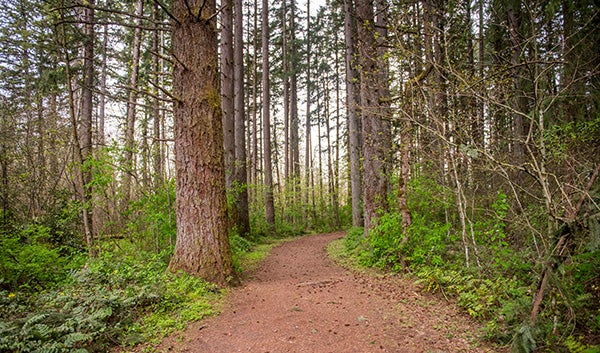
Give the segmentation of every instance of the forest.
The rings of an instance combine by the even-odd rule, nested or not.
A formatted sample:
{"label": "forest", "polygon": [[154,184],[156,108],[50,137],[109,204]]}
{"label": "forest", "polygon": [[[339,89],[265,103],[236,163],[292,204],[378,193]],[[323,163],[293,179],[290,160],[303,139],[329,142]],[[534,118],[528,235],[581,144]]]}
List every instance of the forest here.
{"label": "forest", "polygon": [[447,298],[484,327],[483,338],[514,352],[599,352],[600,344],[600,7],[596,0],[219,0],[0,0],[0,352],[103,352],[115,346],[130,346],[158,338],[215,312],[212,303],[240,280],[239,273],[264,256],[270,244],[286,237],[347,230],[343,251],[363,265],[414,279],[424,290]]}

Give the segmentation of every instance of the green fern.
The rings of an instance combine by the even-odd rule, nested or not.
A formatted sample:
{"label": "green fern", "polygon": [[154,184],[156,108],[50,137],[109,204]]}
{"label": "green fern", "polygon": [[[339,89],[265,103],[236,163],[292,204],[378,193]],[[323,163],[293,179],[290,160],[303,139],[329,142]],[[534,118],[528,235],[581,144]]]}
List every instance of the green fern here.
{"label": "green fern", "polygon": [[529,353],[533,352],[536,348],[536,343],[532,329],[530,325],[524,324],[519,328],[517,332],[513,338],[513,342],[511,346],[511,353]]}
{"label": "green fern", "polygon": [[86,334],[78,332],[74,332],[74,333],[69,334],[65,337],[64,341],[64,345],[67,347],[71,348],[75,346],[76,344],[91,341],[94,337],[90,334]]}

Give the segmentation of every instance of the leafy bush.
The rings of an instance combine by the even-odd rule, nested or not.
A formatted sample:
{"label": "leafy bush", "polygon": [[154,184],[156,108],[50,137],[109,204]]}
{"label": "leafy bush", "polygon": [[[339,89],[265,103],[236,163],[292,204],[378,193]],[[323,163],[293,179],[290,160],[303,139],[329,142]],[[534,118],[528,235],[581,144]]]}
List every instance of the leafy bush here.
{"label": "leafy bush", "polygon": [[146,251],[153,251],[157,253],[164,249],[174,246],[176,234],[176,221],[174,205],[175,203],[175,185],[173,180],[163,187],[156,190],[152,193],[146,195],[138,201],[132,203],[129,207],[129,221],[127,225],[128,230],[128,234],[134,234],[137,239],[136,243]]}
{"label": "leafy bush", "polygon": [[76,268],[82,263],[82,258],[66,246],[57,246],[53,244],[53,236],[50,228],[42,224],[32,224],[24,227],[19,233],[0,236],[0,288],[9,291],[35,291],[54,286],[65,278],[69,270]]}
{"label": "leafy bush", "polygon": [[359,251],[363,250],[362,246],[364,241],[364,227],[353,227],[348,231],[346,236],[344,239],[344,248],[346,252],[351,253],[356,253]]}
{"label": "leafy bush", "polygon": [[60,352],[103,352],[115,344],[134,344],[152,337],[159,337],[192,321],[214,312],[211,304],[220,293],[215,287],[198,278],[183,274],[172,274],[166,271],[167,263],[164,254],[137,253],[135,257],[127,254],[105,253],[101,258],[93,260],[79,270],[72,272],[70,279],[59,289],[45,291],[34,297],[0,290],[0,352],[32,352],[37,351]]}

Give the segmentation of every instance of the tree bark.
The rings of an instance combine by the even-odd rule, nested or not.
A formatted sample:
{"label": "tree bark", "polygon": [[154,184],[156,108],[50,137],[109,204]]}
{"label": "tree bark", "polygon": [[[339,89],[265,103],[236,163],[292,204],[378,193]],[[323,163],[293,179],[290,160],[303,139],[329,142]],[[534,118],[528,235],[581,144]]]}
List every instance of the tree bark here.
{"label": "tree bark", "polygon": [[346,83],[346,103],[348,126],[348,136],[351,192],[352,214],[352,226],[359,227],[363,225],[362,210],[361,159],[361,131],[359,111],[360,102],[358,76],[355,63],[356,57],[356,27],[353,0],[344,0],[345,16],[345,61],[347,82]]}
{"label": "tree bark", "polygon": [[296,28],[295,7],[296,9],[295,1],[292,1],[290,11],[290,40],[289,47],[292,54],[288,59],[288,66],[290,74],[290,128],[290,146],[291,168],[291,174],[295,186],[297,182],[296,180],[299,175],[299,127],[298,104],[298,95],[296,65],[298,53],[298,49],[296,45],[296,38],[295,34]]}
{"label": "tree bark", "polygon": [[[84,31],[86,38],[84,45],[83,80],[83,84],[81,92],[82,96],[80,132],[78,138],[80,139],[81,159],[81,168],[92,156],[92,137],[93,115],[93,96],[94,74],[94,45],[95,41],[94,14],[95,0],[89,0],[89,6],[84,8],[84,21],[85,19]],[[91,198],[92,190],[91,182],[92,178],[92,173],[90,168],[84,168],[82,172],[82,182],[86,201],[83,206],[84,220],[86,231],[86,241],[89,251],[89,255],[94,258],[97,254],[94,244],[94,230],[92,221],[93,217],[93,205],[88,203]]]}
{"label": "tree bark", "polygon": [[[221,104],[223,115],[224,153],[226,181],[226,187],[229,192],[236,192],[232,188],[234,177],[235,143],[235,126],[234,103],[234,74],[233,51],[233,0],[225,0],[222,2],[221,21],[221,51],[220,55],[221,69],[221,95],[222,99]],[[235,207],[230,207],[231,219],[235,218]]]}
{"label": "tree bark", "polygon": [[305,173],[304,180],[306,193],[304,201],[305,205],[309,204],[311,188],[311,169],[312,167],[311,154],[311,83],[311,28],[310,1],[307,1],[307,12],[306,39],[307,51],[306,58],[307,62],[306,67],[306,106],[305,129]]}
{"label": "tree bark", "polygon": [[231,282],[233,269],[230,246],[228,239],[223,142],[222,117],[220,102],[218,63],[217,51],[218,45],[215,18],[216,6],[214,0],[175,0],[173,4],[173,16],[177,19],[173,24],[173,56],[177,59],[173,71],[173,94],[176,99],[174,106],[174,126],[176,181],[176,206],[177,238],[174,253],[169,266],[170,271],[182,270],[219,285],[225,285]]}
{"label": "tree bark", "polygon": [[244,83],[243,42],[243,0],[235,0],[234,7],[235,16],[234,39],[234,89],[235,139],[235,180],[239,188],[236,194],[237,217],[236,222],[237,229],[240,236],[247,236],[250,234],[249,211],[247,180],[246,146],[245,131]]}
{"label": "tree bark", "polygon": [[[153,76],[154,96],[152,103],[153,135],[153,161],[154,183],[155,189],[162,187],[164,183],[164,167],[161,138],[162,124],[161,118],[162,116],[160,110],[161,103],[159,98],[161,94],[160,88],[161,78],[162,66],[158,55],[153,55],[152,60]],[[159,54],[160,36],[158,29],[159,13],[158,5],[154,4],[152,11],[152,18],[154,23],[155,29],[152,35],[152,52]]]}
{"label": "tree bark", "polygon": [[132,178],[135,173],[135,163],[134,159],[135,143],[135,135],[136,113],[138,94],[139,64],[140,59],[141,33],[141,17],[143,14],[143,0],[137,0],[135,13],[137,17],[136,20],[136,27],[134,30],[134,38],[132,50],[132,57],[129,88],[129,98],[127,104],[127,115],[125,139],[125,168],[123,182],[124,189],[123,193],[124,197],[124,208],[127,208],[132,196]]}
{"label": "tree bark", "polygon": [[269,63],[269,38],[268,5],[268,0],[262,0],[262,89],[263,98],[262,102],[263,110],[263,147],[265,194],[265,213],[266,221],[269,226],[273,227],[275,223],[275,214],[273,190],[272,159],[271,157],[270,114],[270,92]]}
{"label": "tree bark", "polygon": [[[100,77],[99,111],[98,116],[98,130],[97,134],[98,138],[98,144],[104,147],[105,143],[105,127],[106,115],[105,111],[106,106],[107,86],[107,76],[108,52],[107,54],[108,46],[108,26],[106,23],[103,27],[102,57],[102,63]],[[108,1],[107,6],[108,8]]]}
{"label": "tree bark", "polygon": [[374,221],[381,212],[386,212],[388,208],[387,202],[388,180],[386,168],[386,160],[389,149],[389,124],[382,119],[383,113],[380,102],[382,95],[380,80],[381,58],[377,45],[375,32],[373,3],[368,0],[358,0],[356,9],[359,45],[358,44],[361,72],[360,92],[363,122],[362,126],[363,144],[363,167],[365,180],[370,180],[364,186],[364,221],[365,233],[367,235]]}

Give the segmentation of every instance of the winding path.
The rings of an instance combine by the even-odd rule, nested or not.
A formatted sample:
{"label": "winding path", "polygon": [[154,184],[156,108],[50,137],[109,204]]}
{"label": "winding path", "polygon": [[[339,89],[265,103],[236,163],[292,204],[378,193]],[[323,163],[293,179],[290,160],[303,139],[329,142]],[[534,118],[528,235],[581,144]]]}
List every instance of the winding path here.
{"label": "winding path", "polygon": [[412,283],[394,276],[371,276],[354,274],[333,263],[327,256],[325,248],[332,241],[343,236],[343,232],[303,237],[273,248],[271,255],[252,273],[242,286],[232,290],[222,314],[189,326],[186,330],[167,338],[155,349],[159,352],[207,352],[224,353],[237,352],[276,353],[308,352],[312,353],[389,352],[407,353],[494,352],[476,339],[474,324],[458,313],[452,306],[432,296],[420,294]]}

